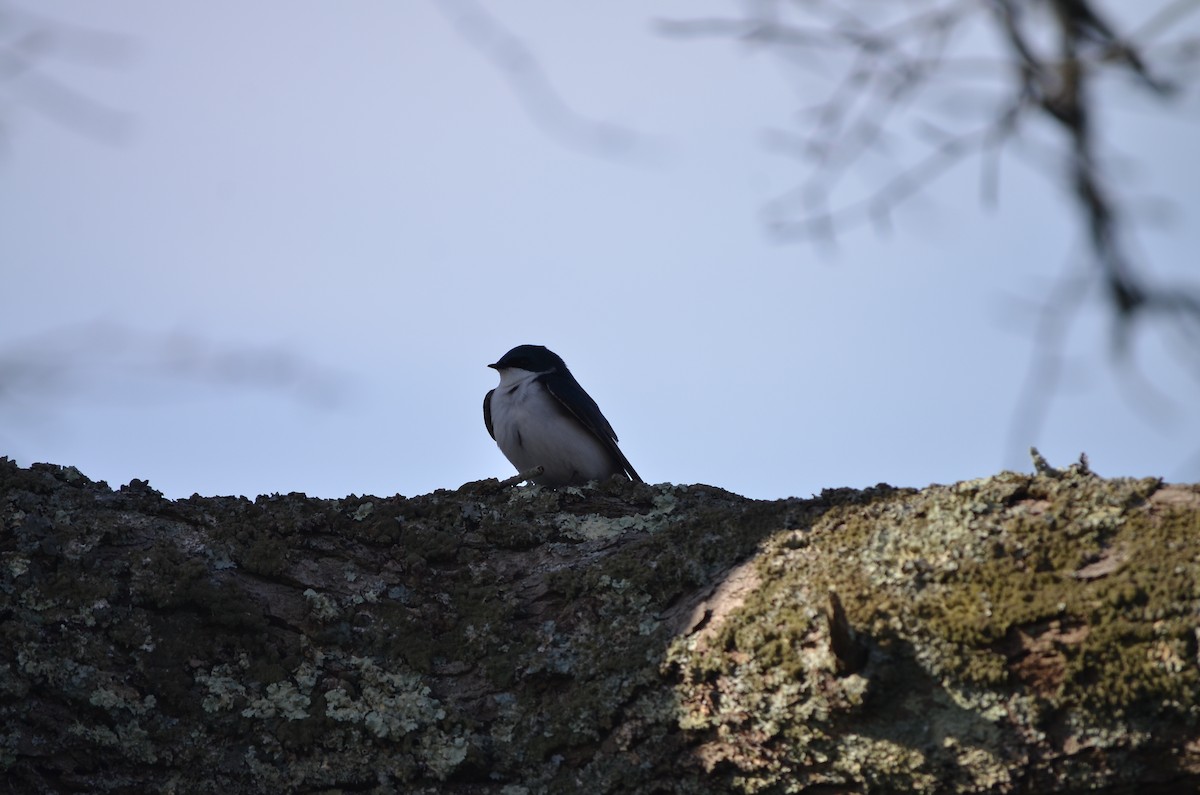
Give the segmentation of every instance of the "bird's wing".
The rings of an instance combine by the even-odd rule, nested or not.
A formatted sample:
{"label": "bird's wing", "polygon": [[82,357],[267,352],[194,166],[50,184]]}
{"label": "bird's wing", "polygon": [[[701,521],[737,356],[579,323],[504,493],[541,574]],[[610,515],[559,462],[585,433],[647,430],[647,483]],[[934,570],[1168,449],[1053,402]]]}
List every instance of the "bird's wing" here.
{"label": "bird's wing", "polygon": [[491,437],[495,439],[494,431],[491,413],[491,402],[492,396],[495,390],[488,390],[483,402],[483,412],[485,425]]}
{"label": "bird's wing", "polygon": [[618,437],[596,403],[569,373],[552,372],[540,376],[539,379],[549,392],[567,412],[577,420],[601,442],[623,468],[633,482],[643,482],[617,445]]}

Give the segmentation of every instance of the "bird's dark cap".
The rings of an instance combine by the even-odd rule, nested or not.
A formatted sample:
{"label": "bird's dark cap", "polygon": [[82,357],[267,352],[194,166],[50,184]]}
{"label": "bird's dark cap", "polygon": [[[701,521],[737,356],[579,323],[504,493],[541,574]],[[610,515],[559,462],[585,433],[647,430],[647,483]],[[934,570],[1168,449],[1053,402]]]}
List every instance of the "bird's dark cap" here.
{"label": "bird's dark cap", "polygon": [[527,344],[515,347],[509,351],[497,361],[486,366],[498,370],[510,368],[527,370],[532,372],[567,371],[566,365],[559,356],[544,346]]}

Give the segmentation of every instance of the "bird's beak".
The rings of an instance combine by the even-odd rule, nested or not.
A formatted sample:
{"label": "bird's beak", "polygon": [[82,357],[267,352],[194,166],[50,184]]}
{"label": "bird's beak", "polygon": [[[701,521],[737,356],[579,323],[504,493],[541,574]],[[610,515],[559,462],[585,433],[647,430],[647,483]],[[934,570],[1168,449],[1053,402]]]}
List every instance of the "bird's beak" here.
{"label": "bird's beak", "polygon": [[491,364],[485,365],[490,368],[498,370],[500,369],[498,363],[493,363]]}

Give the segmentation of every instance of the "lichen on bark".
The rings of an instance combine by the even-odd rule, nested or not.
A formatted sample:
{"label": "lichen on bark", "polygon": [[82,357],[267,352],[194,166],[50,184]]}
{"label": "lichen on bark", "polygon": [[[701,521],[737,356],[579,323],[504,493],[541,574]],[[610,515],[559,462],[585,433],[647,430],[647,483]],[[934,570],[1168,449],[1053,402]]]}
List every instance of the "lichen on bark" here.
{"label": "lichen on bark", "polygon": [[16,791],[288,792],[345,789],[376,792],[797,792],[825,786],[845,791],[1079,792],[1089,788],[1200,783],[1196,633],[1200,491],[1150,480],[1103,480],[1080,467],[913,490],[830,490],[810,500],[751,501],[710,487],[609,482],[580,489],[500,489],[492,480],[413,498],[365,496],[321,501],[300,494],[167,500],[140,480],[114,491],[68,467],[0,462],[0,769]]}
{"label": "lichen on bark", "polygon": [[[674,642],[669,657],[680,672],[684,721],[706,737],[700,753],[708,770],[725,772],[744,791],[801,791],[812,785],[850,786],[870,790],[988,792],[1082,790],[1113,785],[1153,758],[1162,778],[1194,776],[1200,757],[1195,747],[1163,741],[1163,731],[1194,737],[1200,712],[1200,672],[1196,652],[1200,581],[1200,489],[1163,487],[1159,480],[1104,480],[1078,466],[1053,476],[1002,475],[827,511],[813,527],[773,536],[756,561],[761,586],[719,624]],[[855,670],[841,670],[832,634],[831,594],[865,655]]]}

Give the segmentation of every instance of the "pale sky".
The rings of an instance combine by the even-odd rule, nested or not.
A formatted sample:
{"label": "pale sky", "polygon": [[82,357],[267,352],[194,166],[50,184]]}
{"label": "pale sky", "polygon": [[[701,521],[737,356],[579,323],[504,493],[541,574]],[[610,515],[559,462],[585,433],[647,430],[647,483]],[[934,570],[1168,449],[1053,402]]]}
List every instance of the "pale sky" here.
{"label": "pale sky", "polygon": [[[454,19],[431,2],[261,0],[257,3],[39,0],[24,7],[82,28],[37,58],[35,71],[0,81],[0,268],[0,374],[0,456],[72,465],[115,486],[141,477],[170,497],[303,491],[314,496],[417,494],[514,473],[484,429],[480,401],[497,376],[485,366],[519,343],[545,344],[561,355],[610,420],[630,461],[649,482],[708,483],[754,498],[805,497],[827,487],[945,483],[1030,465],[1021,450],[1032,444],[1063,467],[1086,451],[1096,472],[1200,482],[1200,381],[1169,354],[1175,339],[1148,325],[1137,336],[1137,380],[1111,366],[1107,326],[1095,291],[1070,328],[1062,379],[1034,436],[1012,436],[1035,345],[1031,310],[1081,258],[1080,233],[1055,183],[1016,158],[1004,162],[998,208],[981,206],[978,162],[967,162],[897,214],[890,234],[849,229],[835,249],[773,242],[763,226],[763,206],[803,178],[803,166],[764,145],[765,131],[793,127],[796,108],[816,101],[773,54],[723,39],[676,40],[655,32],[654,19],[736,14],[734,2],[494,2],[483,6],[529,49],[558,96],[577,114],[551,130]],[[1169,225],[1139,224],[1136,243],[1158,279],[1199,281],[1198,92],[1190,90],[1165,112],[1119,87],[1102,129],[1122,160],[1116,172],[1138,218],[1170,199]],[[607,156],[581,142],[594,123],[632,148]],[[65,125],[47,77],[85,98]],[[852,175],[847,190],[866,190],[889,173],[881,160]]]}

